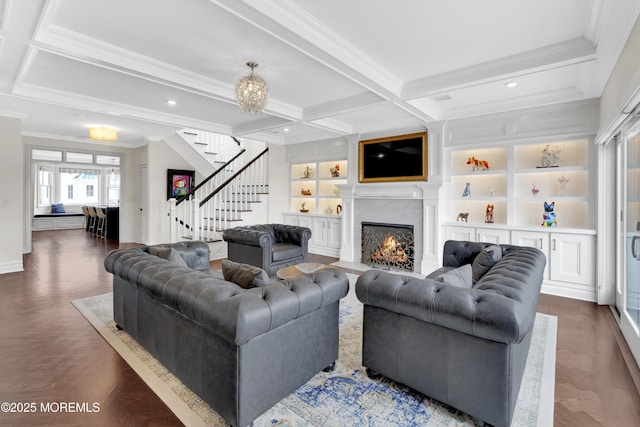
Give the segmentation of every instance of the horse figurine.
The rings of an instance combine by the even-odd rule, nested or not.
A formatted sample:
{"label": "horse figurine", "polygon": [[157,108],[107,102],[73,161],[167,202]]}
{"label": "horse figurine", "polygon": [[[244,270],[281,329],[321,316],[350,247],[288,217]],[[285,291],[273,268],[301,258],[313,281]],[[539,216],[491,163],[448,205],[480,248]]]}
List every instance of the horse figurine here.
{"label": "horse figurine", "polygon": [[460,212],[457,217],[456,221],[461,221],[468,222],[468,220],[469,212]]}
{"label": "horse figurine", "polygon": [[475,171],[481,168],[484,170],[489,170],[489,165],[488,161],[476,159],[474,156],[472,156],[468,158],[467,165],[472,165],[472,170]]}

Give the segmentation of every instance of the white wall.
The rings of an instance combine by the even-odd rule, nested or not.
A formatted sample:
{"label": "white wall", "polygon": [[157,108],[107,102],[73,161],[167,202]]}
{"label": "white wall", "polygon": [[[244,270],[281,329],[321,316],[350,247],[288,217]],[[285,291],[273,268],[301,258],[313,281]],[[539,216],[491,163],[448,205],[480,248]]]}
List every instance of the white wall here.
{"label": "white wall", "polygon": [[268,210],[268,223],[283,223],[283,211],[288,211],[290,186],[289,177],[289,165],[285,162],[286,154],[286,150],[284,146],[278,145],[268,145],[269,150],[268,157],[268,163],[269,167],[268,174],[269,183]]}
{"label": "white wall", "polygon": [[[149,205],[146,210],[148,214],[148,223],[149,229],[147,234],[149,241],[144,243],[151,244],[168,243],[171,239],[169,225],[169,203],[167,199],[167,169],[182,169],[193,170],[194,168],[163,140],[158,141],[150,141],[147,145],[147,160],[140,158],[137,160],[147,164],[148,178]],[[203,177],[196,175],[196,183],[200,182]]]}
{"label": "white wall", "polygon": [[23,149],[21,142],[21,119],[0,117],[0,135],[2,147],[2,156],[0,156],[0,174],[3,184],[0,188],[0,236],[2,236],[2,245],[0,245],[0,273],[5,273],[23,270],[22,256],[23,252],[23,231],[25,219],[24,179],[23,181],[24,172]]}
{"label": "white wall", "polygon": [[640,100],[640,18],[635,24],[600,98],[600,121],[599,142],[605,142],[610,137],[617,126],[627,114],[620,114],[624,111],[630,112]]}

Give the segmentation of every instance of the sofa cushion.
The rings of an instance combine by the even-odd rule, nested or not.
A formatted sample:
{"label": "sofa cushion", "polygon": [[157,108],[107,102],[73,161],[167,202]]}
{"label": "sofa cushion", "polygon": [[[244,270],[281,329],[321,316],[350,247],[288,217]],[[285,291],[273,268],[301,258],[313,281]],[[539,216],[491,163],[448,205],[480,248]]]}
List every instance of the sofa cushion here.
{"label": "sofa cushion", "polygon": [[272,245],[272,261],[276,262],[278,261],[287,260],[303,256],[302,247],[297,245],[282,243],[277,243]]}
{"label": "sofa cushion", "polygon": [[497,263],[502,257],[502,250],[500,246],[496,245],[492,245],[486,247],[475,256],[472,266],[473,283],[475,283]]}
{"label": "sofa cushion", "polygon": [[246,289],[265,286],[270,283],[270,279],[267,273],[261,268],[247,264],[238,263],[228,260],[222,260],[222,272],[224,280],[232,282]]}
{"label": "sofa cushion", "polygon": [[62,203],[58,203],[60,204],[51,204],[51,213],[55,214],[66,213],[64,206]]}
{"label": "sofa cushion", "polygon": [[443,274],[454,269],[455,267],[448,266],[444,266],[437,269],[425,276],[425,278],[436,280],[437,279]]}
{"label": "sofa cushion", "polygon": [[466,265],[446,271],[441,274],[435,278],[435,280],[441,282],[452,285],[462,287],[471,288],[473,284],[472,275],[472,268],[470,264],[465,264]]}
{"label": "sofa cushion", "polygon": [[171,247],[151,246],[148,249],[148,253],[155,256],[165,259],[178,265],[184,267],[188,267],[186,262],[174,248]]}

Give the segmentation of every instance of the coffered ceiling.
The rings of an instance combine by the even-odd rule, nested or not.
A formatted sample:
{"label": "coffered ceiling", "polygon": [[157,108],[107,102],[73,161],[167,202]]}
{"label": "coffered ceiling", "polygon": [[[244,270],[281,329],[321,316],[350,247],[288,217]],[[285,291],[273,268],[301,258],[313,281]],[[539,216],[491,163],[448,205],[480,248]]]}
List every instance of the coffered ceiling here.
{"label": "coffered ceiling", "polygon": [[[89,126],[102,125],[119,129],[119,144],[137,146],[185,127],[284,144],[326,140],[352,134],[371,135],[389,130],[427,126],[429,122],[599,97],[640,10],[640,0],[455,0],[347,1],[327,0],[0,0],[0,115],[23,118],[23,134],[86,141]],[[248,70],[248,60],[260,64],[256,71],[269,84],[270,96],[265,112],[253,115],[241,111],[235,104],[234,86]]]}

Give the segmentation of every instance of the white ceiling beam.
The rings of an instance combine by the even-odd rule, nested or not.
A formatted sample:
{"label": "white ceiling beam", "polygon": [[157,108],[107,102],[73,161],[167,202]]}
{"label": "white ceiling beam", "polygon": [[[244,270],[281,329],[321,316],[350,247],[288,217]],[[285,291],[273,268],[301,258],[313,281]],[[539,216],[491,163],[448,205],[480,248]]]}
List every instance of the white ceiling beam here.
{"label": "white ceiling beam", "polygon": [[145,121],[151,123],[173,126],[196,128],[222,134],[231,134],[232,127],[216,123],[162,112],[109,101],[60,91],[49,88],[27,84],[22,84],[14,90],[15,95],[28,99],[55,105],[90,111],[107,115]]}
{"label": "white ceiling beam", "polygon": [[596,46],[591,42],[583,38],[575,39],[484,63],[408,82],[402,92],[402,98],[407,99],[413,99],[445,93],[451,91],[532,73],[596,60]]}
{"label": "white ceiling beam", "polygon": [[333,116],[372,107],[387,102],[385,99],[374,93],[370,92],[365,92],[360,94],[305,108],[304,110],[303,117],[306,120],[316,120],[322,118]]}

